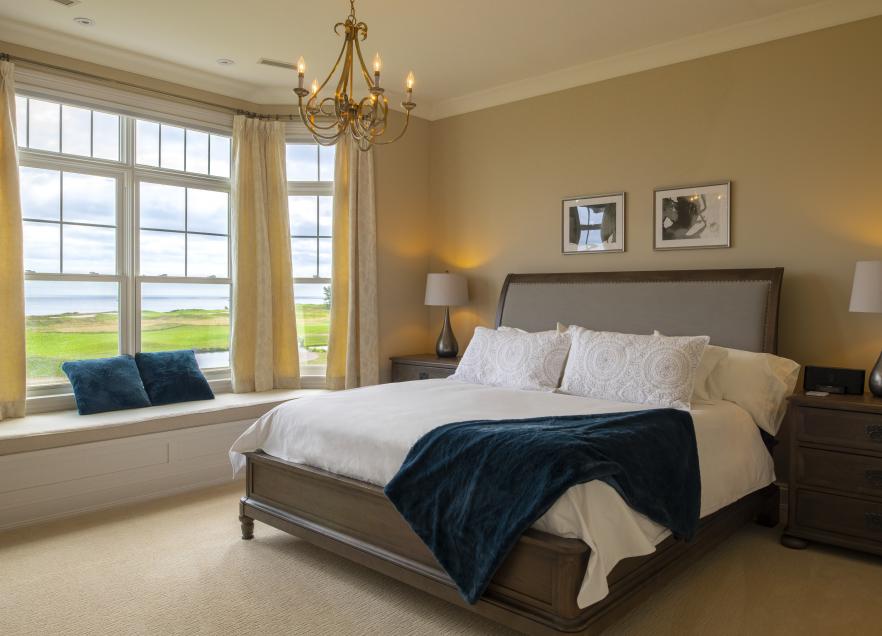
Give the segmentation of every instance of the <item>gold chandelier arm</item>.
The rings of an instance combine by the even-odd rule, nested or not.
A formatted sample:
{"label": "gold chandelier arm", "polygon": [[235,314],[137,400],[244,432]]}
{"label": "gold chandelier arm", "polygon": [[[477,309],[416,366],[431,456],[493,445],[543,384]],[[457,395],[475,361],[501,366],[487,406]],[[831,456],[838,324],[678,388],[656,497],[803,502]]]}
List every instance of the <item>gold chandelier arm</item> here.
{"label": "gold chandelier arm", "polygon": [[374,83],[371,77],[364,60],[360,45],[357,39],[355,41],[355,46],[363,77],[367,84],[369,89],[374,88]]}
{"label": "gold chandelier arm", "polygon": [[[339,120],[333,121],[327,125],[323,125],[319,123],[316,117],[316,113],[327,114],[322,110],[313,110],[308,104],[305,110],[301,97],[298,104],[300,114],[303,121],[311,131],[325,131],[333,129],[339,130],[341,126]],[[323,102],[327,100],[332,98],[326,98]]]}
{"label": "gold chandelier arm", "polygon": [[[316,128],[320,130],[328,130],[332,128],[340,128],[340,123],[335,110],[335,98],[327,97],[320,101],[318,107],[307,105],[307,112],[310,116],[311,120]],[[336,119],[327,125],[322,125],[318,123],[317,117],[319,115],[330,118],[332,117]]]}
{"label": "gold chandelier arm", "polygon": [[319,85],[319,89],[317,93],[313,94],[313,97],[322,91],[331,79],[339,66],[341,60],[346,49],[346,44],[345,42],[335,62],[333,67],[323,82]]}
{"label": "gold chandelier arm", "polygon": [[402,129],[398,135],[392,139],[388,140],[380,141],[374,141],[374,144],[379,145],[387,145],[393,143],[398,140],[402,138],[408,128],[410,117],[410,109],[406,110],[405,121]]}
{"label": "gold chandelier arm", "polygon": [[[314,119],[303,109],[302,100],[299,107],[301,119],[314,138],[318,141],[320,139],[327,141],[336,141],[345,130],[345,126],[341,127],[338,123],[332,126],[318,128]],[[330,134],[323,132],[330,129],[335,128],[335,132]]]}

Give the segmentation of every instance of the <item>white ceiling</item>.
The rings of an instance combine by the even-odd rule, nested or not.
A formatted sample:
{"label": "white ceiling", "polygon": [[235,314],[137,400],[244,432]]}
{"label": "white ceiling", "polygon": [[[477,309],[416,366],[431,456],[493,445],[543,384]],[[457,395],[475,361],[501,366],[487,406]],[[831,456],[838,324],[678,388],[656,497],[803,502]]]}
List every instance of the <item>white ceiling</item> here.
{"label": "white ceiling", "polygon": [[[384,84],[392,89],[401,85],[409,69],[416,73],[414,99],[419,105],[415,115],[435,119],[650,68],[881,14],[881,0],[570,0],[357,0],[357,16],[369,25],[369,38],[363,46],[366,59],[379,50],[384,60]],[[255,64],[260,57],[291,61],[303,54],[308,64],[307,83],[316,75],[329,70],[342,44],[331,28],[348,15],[348,0],[88,0],[67,8],[48,0],[0,0],[0,40],[11,42],[180,83],[263,104],[293,104],[294,72]],[[80,15],[95,20],[95,26],[85,28],[72,20]],[[218,57],[236,60],[234,67],[217,66]]]}

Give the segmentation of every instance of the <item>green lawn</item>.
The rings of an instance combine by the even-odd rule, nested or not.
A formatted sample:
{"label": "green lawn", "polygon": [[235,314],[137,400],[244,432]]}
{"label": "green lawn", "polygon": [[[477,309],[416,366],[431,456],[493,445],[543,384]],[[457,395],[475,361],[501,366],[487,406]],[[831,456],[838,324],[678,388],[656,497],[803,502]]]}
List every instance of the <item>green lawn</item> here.
{"label": "green lawn", "polygon": [[[28,377],[33,381],[51,381],[65,376],[60,367],[64,361],[91,358],[110,357],[118,354],[118,321],[115,313],[84,314],[70,313],[57,315],[27,317],[27,356]],[[142,351],[162,351],[182,349],[193,349],[198,352],[216,352],[229,350],[229,312],[225,310],[178,310],[167,312],[142,312]],[[302,363],[313,365],[325,365],[329,325],[329,309],[323,305],[298,305],[297,312],[298,337],[301,345],[309,351]]]}
{"label": "green lawn", "polygon": [[296,306],[296,317],[298,337],[301,347],[307,349],[308,355],[301,354],[301,364],[325,366],[327,361],[327,349],[329,333],[329,308],[322,304],[302,304]]}

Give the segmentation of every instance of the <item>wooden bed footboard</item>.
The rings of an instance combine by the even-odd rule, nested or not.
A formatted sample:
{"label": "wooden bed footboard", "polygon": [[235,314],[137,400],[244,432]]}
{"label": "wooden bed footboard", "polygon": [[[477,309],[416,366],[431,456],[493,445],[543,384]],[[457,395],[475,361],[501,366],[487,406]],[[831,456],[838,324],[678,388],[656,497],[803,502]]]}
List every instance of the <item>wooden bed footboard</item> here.
{"label": "wooden bed footboard", "polygon": [[623,560],[609,575],[610,596],[590,607],[579,610],[576,601],[591,549],[578,539],[567,539],[531,529],[525,532],[496,574],[483,597],[474,605],[468,605],[425,545],[402,518],[378,486],[285,461],[260,452],[246,453],[246,493],[239,505],[243,539],[252,539],[255,519],[526,634],[596,633],[615,621],[659,584],[709,550],[745,521],[763,516],[766,523],[776,522],[778,488],[774,485],[758,491],[703,520],[696,538],[690,543],[665,540],[652,555]]}

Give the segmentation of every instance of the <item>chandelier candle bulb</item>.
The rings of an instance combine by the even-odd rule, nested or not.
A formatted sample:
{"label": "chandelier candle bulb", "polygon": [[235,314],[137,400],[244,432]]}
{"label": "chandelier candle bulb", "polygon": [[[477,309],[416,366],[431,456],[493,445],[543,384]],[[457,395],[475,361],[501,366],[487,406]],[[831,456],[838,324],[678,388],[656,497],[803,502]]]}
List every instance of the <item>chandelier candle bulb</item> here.
{"label": "chandelier candle bulb", "polygon": [[406,79],[407,102],[411,102],[412,98],[412,94],[413,88],[415,82],[415,78],[413,73],[414,72],[410,71]]}
{"label": "chandelier candle bulb", "polygon": [[297,64],[298,78],[298,88],[302,89],[303,87],[304,77],[306,66],[304,58],[301,56],[298,60]]}
{"label": "chandelier candle bulb", "polygon": [[317,94],[319,90],[319,85],[316,79],[315,78],[312,82],[311,87],[311,92],[313,96],[317,95]]}
{"label": "chandelier candle bulb", "polygon": [[382,61],[379,53],[377,52],[375,55],[373,62],[374,78],[375,86],[378,87],[380,86],[380,74],[382,66]]}

